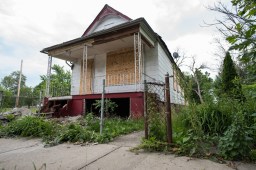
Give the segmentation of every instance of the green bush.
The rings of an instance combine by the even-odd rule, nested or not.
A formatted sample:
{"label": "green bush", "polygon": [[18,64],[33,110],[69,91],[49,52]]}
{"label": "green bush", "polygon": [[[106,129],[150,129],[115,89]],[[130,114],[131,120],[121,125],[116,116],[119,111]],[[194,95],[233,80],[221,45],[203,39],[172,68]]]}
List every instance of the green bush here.
{"label": "green bush", "polygon": [[166,139],[166,125],[165,116],[161,114],[163,113],[161,113],[157,112],[153,114],[151,113],[149,120],[150,120],[149,125],[149,136],[155,138],[157,139],[155,140],[161,141],[165,141]]}
{"label": "green bush", "polygon": [[31,116],[26,116],[19,119],[15,120],[11,122],[7,125],[1,129],[1,132],[2,136],[14,136],[33,137],[42,137],[46,135],[52,135],[54,132],[55,127],[56,129],[56,125],[50,121],[46,121],[42,118],[35,117]]}
{"label": "green bush", "polygon": [[239,158],[246,159],[250,157],[250,150],[255,149],[256,147],[256,109],[255,100],[249,97],[243,102],[236,100],[232,100],[228,98],[223,98],[214,103],[207,103],[196,105],[197,104],[192,104],[182,109],[180,113],[173,115],[173,130],[174,141],[179,147],[178,153],[185,155],[196,156],[205,156],[214,154],[218,154],[224,158],[234,160]]}
{"label": "green bush", "polygon": [[245,123],[243,118],[243,114],[242,113],[238,113],[238,114],[234,116],[233,122],[231,126],[225,131],[224,135],[220,138],[219,145],[220,155],[224,157],[226,159],[237,160],[249,157],[250,152],[252,144],[253,144],[252,131]]}
{"label": "green bush", "polygon": [[93,142],[97,138],[97,134],[92,131],[87,130],[87,129],[80,125],[75,123],[71,123],[62,127],[61,131],[60,131],[57,133],[55,138],[54,141],[58,143],[67,142],[67,141],[72,142],[82,142],[80,143],[89,142]]}
{"label": "green bush", "polygon": [[100,130],[100,119],[94,116],[93,113],[88,113],[85,117],[84,122],[85,120],[85,125],[87,129],[92,131],[99,132]]}
{"label": "green bush", "polygon": [[48,120],[38,117],[30,116],[26,116],[19,119],[14,120],[5,125],[0,125],[0,137],[8,136],[10,137],[14,136],[31,137],[41,137],[46,144],[50,146],[65,142],[78,142],[82,143],[87,142],[97,142],[102,143],[110,141],[114,138],[122,134],[130,133],[138,130],[142,130],[144,125],[142,120],[128,120],[116,118],[109,119],[105,119],[104,122],[103,134],[101,136],[99,133],[99,119],[90,114],[89,113],[86,117],[78,122],[65,124],[61,124]]}

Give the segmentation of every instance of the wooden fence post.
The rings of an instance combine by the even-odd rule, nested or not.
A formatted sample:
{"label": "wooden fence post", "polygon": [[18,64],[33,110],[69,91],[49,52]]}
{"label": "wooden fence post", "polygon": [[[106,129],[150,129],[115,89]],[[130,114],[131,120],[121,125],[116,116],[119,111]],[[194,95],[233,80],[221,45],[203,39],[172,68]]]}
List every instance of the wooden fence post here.
{"label": "wooden fence post", "polygon": [[147,104],[147,91],[148,93],[147,83],[145,79],[144,82],[144,121],[145,135],[145,139],[148,139],[148,119]]}
{"label": "wooden fence post", "polygon": [[170,89],[169,78],[169,74],[168,72],[165,76],[165,93],[166,109],[166,115],[167,123],[166,121],[167,125],[167,140],[168,144],[171,144],[172,142],[172,127],[171,112],[170,94]]}

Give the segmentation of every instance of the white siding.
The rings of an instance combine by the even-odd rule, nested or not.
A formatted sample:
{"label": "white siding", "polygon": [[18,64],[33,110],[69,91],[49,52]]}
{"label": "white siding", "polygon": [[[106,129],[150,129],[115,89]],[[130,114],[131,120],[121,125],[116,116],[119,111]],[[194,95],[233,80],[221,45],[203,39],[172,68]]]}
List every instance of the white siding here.
{"label": "white siding", "polygon": [[94,81],[93,85],[94,83],[93,93],[101,93],[102,91],[102,82],[105,77],[106,73],[106,54],[101,54],[103,55],[99,55],[95,56],[94,61],[95,65],[94,63],[95,71]]}
{"label": "white siding", "polygon": [[149,82],[153,82],[156,81],[158,76],[158,72],[157,69],[158,71],[157,54],[157,48],[150,48],[147,46],[145,46],[144,49],[144,75],[141,75],[145,77],[143,78]]}
{"label": "white siding", "polygon": [[[172,64],[167,55],[161,46],[158,43],[158,80],[164,82],[165,80],[165,74],[168,72],[170,76],[173,76],[173,68]],[[173,77],[171,77],[170,80],[170,87],[171,103],[180,104],[184,104],[184,100],[182,96],[181,92],[176,91],[174,90]]]}
{"label": "white siding", "polygon": [[123,18],[117,16],[111,15],[109,15],[107,16],[97,23],[96,26],[88,33],[90,34],[94,32],[95,32],[106,29],[110,28],[123,23],[128,21]]}
{"label": "white siding", "polygon": [[75,61],[74,66],[72,71],[71,84],[71,95],[77,95],[79,94],[80,84],[80,77],[81,65],[80,61],[76,62]]}

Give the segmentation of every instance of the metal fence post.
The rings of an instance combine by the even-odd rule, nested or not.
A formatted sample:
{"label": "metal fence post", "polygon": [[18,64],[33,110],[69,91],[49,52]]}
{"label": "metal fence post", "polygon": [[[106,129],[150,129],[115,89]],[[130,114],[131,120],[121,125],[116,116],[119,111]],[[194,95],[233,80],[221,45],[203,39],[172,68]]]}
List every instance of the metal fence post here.
{"label": "metal fence post", "polygon": [[104,100],[105,86],[105,79],[103,79],[103,89],[102,93],[101,106],[101,112],[100,127],[100,135],[102,135],[103,127],[103,121],[104,107]]}
{"label": "metal fence post", "polygon": [[167,127],[167,140],[168,144],[171,144],[172,142],[172,127],[171,112],[170,97],[170,89],[169,78],[169,74],[168,72],[165,76],[165,95],[166,107],[166,111]]}
{"label": "metal fence post", "polygon": [[3,91],[0,91],[0,109],[2,107],[3,95]]}
{"label": "metal fence post", "polygon": [[145,139],[148,139],[148,119],[147,104],[147,94],[148,90],[147,87],[147,83],[145,79],[144,81],[144,121],[145,135]]}

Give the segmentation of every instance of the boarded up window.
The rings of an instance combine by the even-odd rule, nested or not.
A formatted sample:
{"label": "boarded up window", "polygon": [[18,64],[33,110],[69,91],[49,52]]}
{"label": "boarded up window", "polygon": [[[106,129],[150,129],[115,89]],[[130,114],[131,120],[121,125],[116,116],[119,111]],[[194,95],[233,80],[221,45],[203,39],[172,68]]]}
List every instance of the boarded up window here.
{"label": "boarded up window", "polygon": [[128,48],[124,49],[107,53],[106,70],[106,85],[109,86],[113,85],[117,85],[134,84],[135,80],[134,79],[135,73],[134,56],[134,52],[133,48]]}
{"label": "boarded up window", "polygon": [[[83,73],[83,65],[81,61],[81,68],[80,89],[80,94],[91,94],[92,92],[93,84],[92,86],[93,81],[94,67],[94,59],[88,59],[87,62],[87,74],[86,71],[86,61],[84,61],[85,66],[84,67],[84,74]],[[86,83],[86,88],[84,84],[84,83]],[[83,74],[84,76],[83,78]],[[86,78],[86,82],[85,80]]]}
{"label": "boarded up window", "polygon": [[177,71],[173,70],[173,88],[176,92],[177,90],[177,77],[176,72]]}

